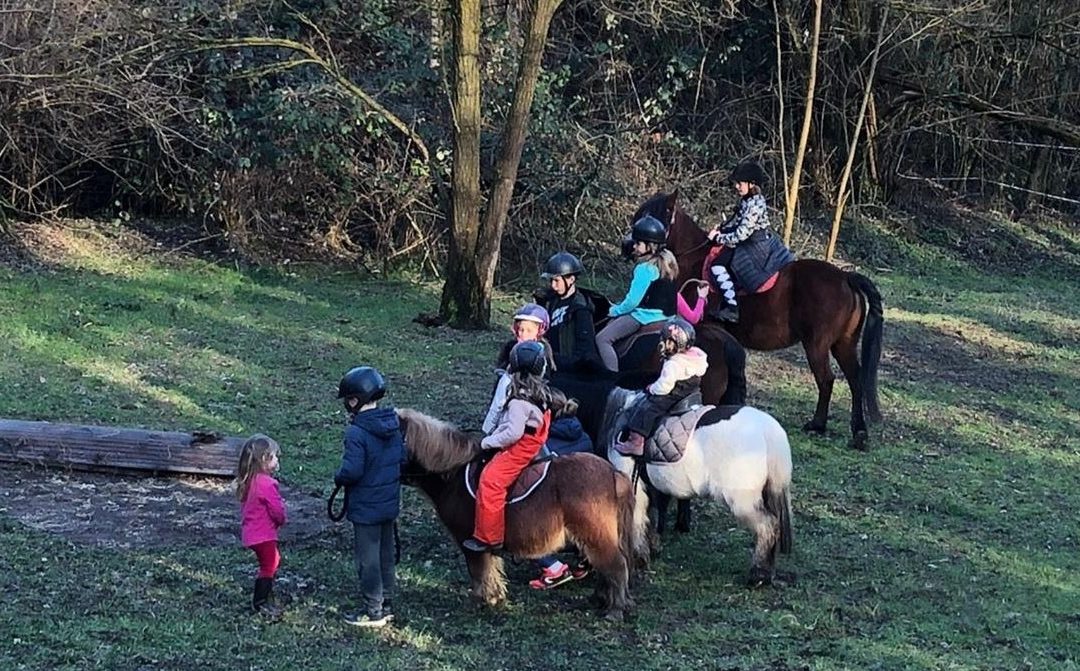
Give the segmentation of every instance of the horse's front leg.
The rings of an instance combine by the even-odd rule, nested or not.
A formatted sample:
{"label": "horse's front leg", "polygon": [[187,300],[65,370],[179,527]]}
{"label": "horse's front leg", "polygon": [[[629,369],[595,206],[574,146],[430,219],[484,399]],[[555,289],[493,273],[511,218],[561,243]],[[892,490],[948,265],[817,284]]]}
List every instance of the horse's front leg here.
{"label": "horse's front leg", "polygon": [[464,551],[470,578],[470,596],[475,600],[485,605],[496,606],[506,601],[507,591],[502,559],[486,552],[480,553]]}
{"label": "horse's front leg", "polygon": [[826,344],[815,341],[804,341],[804,346],[809,366],[814,376],[818,391],[818,401],[813,418],[803,426],[803,430],[821,433],[825,432],[827,423],[829,407],[835,378],[829,358],[829,349]]}

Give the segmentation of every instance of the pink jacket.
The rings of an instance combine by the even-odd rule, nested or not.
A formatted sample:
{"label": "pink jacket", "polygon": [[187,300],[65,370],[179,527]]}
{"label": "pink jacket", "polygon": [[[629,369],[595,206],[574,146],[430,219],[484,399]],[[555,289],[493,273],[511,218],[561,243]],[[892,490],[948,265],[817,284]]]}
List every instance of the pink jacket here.
{"label": "pink jacket", "polygon": [[276,480],[268,474],[258,473],[250,484],[247,496],[241,505],[241,539],[244,546],[249,547],[268,541],[276,541],[278,537],[278,529],[286,523],[286,510]]}
{"label": "pink jacket", "polygon": [[695,306],[692,310],[680,292],[676,296],[678,315],[694,326],[702,319],[703,313],[706,303],[705,299],[697,296]]}

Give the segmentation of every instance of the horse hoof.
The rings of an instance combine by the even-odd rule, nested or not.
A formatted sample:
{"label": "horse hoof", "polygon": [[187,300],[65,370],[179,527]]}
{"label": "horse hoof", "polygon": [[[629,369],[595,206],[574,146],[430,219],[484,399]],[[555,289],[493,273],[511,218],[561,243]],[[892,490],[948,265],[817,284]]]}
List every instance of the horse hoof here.
{"label": "horse hoof", "polygon": [[772,585],[773,577],[771,572],[765,569],[757,568],[753,568],[750,572],[747,582],[748,587],[753,588],[757,588]]}
{"label": "horse hoof", "polygon": [[610,621],[623,621],[625,618],[625,614],[623,610],[619,609],[612,608],[603,613],[603,619]]}
{"label": "horse hoof", "polygon": [[858,451],[868,451],[868,435],[866,431],[856,431],[849,442],[849,447]]}
{"label": "horse hoof", "polygon": [[824,434],[826,431],[826,427],[824,424],[820,425],[817,424],[812,420],[803,425],[802,430],[809,433]]}

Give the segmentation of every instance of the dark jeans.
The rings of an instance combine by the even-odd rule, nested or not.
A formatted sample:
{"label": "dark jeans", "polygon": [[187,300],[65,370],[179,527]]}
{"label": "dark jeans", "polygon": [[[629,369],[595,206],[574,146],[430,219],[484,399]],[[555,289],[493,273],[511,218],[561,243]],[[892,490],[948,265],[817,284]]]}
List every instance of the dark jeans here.
{"label": "dark jeans", "polygon": [[354,523],[354,557],[365,611],[376,618],[381,615],[384,601],[392,598],[395,586],[394,544],[393,533],[394,520],[372,525]]}

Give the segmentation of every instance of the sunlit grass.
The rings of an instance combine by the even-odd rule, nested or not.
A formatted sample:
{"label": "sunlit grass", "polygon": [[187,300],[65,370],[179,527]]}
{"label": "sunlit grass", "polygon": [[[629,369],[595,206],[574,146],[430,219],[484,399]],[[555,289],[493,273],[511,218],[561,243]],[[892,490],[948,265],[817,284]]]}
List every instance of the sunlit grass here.
{"label": "sunlit grass", "polygon": [[[907,669],[1076,668],[1080,660],[1075,618],[1080,560],[1075,511],[1080,509],[1080,372],[1080,296],[1073,279],[1038,273],[1023,279],[985,274],[937,247],[912,246],[911,265],[872,275],[886,298],[886,348],[880,386],[887,423],[874,429],[870,453],[847,451],[848,392],[841,379],[835,386],[829,435],[805,436],[797,429],[812,413],[815,387],[800,352],[751,356],[751,396],[789,428],[795,463],[795,555],[780,558],[781,586],[762,590],[745,589],[749,537],[719,505],[698,502],[693,533],[669,538],[634,592],[639,607],[628,624],[600,621],[583,607],[591,582],[538,594],[525,587],[533,567],[508,565],[512,604],[496,612],[469,604],[464,563],[421,496],[405,492],[399,626],[382,632],[358,632],[339,624],[340,611],[354,603],[357,588],[346,532],[285,547],[283,574],[297,585],[283,622],[267,626],[246,613],[252,560],[239,545],[120,550],[83,546],[15,521],[0,502],[0,669],[375,668],[400,669],[528,668]],[[491,385],[490,367],[518,294],[499,294],[495,330],[473,334],[426,328],[410,321],[419,311],[435,312],[439,286],[366,280],[343,272],[242,270],[186,258],[129,252],[109,234],[61,230],[46,270],[23,273],[0,267],[0,412],[7,417],[179,429],[206,428],[239,435],[261,430],[279,438],[285,452],[283,477],[298,488],[320,490],[338,459],[341,427],[334,386],[344,369],[372,362],[388,373],[393,404],[414,406],[465,425],[478,425]],[[79,498],[74,486],[56,496]]]}

